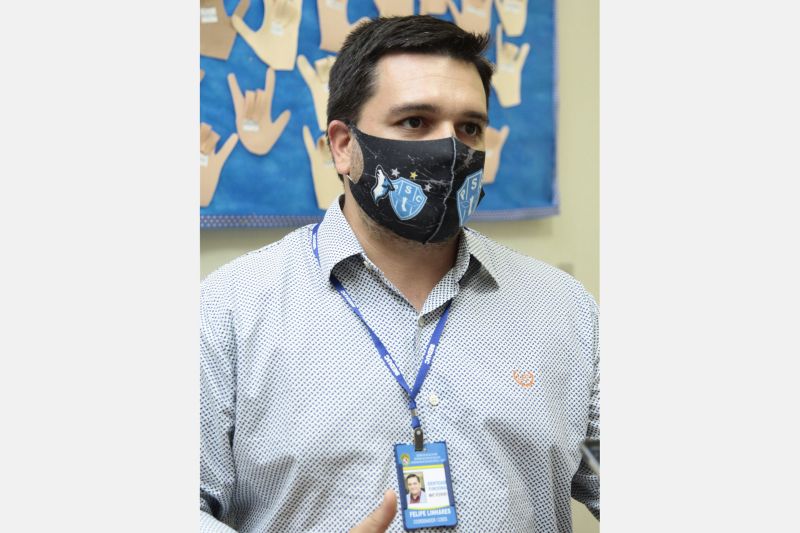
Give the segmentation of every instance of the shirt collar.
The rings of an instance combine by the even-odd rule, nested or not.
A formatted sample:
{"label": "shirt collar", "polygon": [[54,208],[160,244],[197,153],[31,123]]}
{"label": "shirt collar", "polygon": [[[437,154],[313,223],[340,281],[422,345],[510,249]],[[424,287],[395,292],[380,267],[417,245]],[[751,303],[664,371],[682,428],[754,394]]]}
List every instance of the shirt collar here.
{"label": "shirt collar", "polygon": [[494,255],[487,243],[488,239],[483,235],[465,226],[462,231],[462,237],[461,242],[469,252],[471,256],[475,258],[489,275],[495,283],[499,283],[497,263]]}
{"label": "shirt collar", "polygon": [[[321,269],[325,279],[329,279],[333,268],[342,261],[354,255],[364,254],[363,249],[341,210],[340,197],[332,202],[319,226],[317,243]],[[454,269],[455,279],[460,280],[468,270],[471,256],[478,262],[497,283],[497,275],[496,262],[494,256],[485,242],[486,238],[481,234],[468,228],[463,228]]]}
{"label": "shirt collar", "polygon": [[354,255],[363,254],[363,249],[341,210],[340,203],[341,197],[337,197],[330,205],[319,227],[317,242],[320,264],[325,279],[329,279],[333,268],[342,261]]}

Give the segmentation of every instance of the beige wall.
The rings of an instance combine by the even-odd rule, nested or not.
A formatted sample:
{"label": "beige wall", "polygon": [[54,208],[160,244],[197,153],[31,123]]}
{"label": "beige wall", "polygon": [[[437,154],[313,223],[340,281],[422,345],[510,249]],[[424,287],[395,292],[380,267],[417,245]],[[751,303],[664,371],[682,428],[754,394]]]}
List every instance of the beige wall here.
{"label": "beige wall", "polygon": [[[514,249],[570,271],[595,297],[599,297],[598,174],[598,0],[563,0],[558,2],[559,62],[558,175],[561,198],[561,214],[541,220],[495,223],[476,223],[471,226]],[[265,230],[218,230],[201,232],[201,277],[228,261],[248,251],[279,239],[293,228]],[[576,533],[592,533],[598,531],[598,524],[582,505],[573,505]]]}

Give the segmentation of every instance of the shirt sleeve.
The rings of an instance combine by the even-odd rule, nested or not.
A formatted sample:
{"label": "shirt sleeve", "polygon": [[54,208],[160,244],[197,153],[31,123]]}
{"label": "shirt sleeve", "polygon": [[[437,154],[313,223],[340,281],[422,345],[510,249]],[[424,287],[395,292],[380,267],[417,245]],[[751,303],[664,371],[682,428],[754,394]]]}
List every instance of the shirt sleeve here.
{"label": "shirt sleeve", "polygon": [[224,523],[231,514],[231,502],[235,479],[232,445],[234,429],[235,381],[235,339],[231,309],[223,283],[210,277],[201,285],[200,311],[200,532],[229,532],[234,530]]}
{"label": "shirt sleeve", "polygon": [[[589,417],[586,438],[600,438],[600,376],[599,353],[599,326],[597,305],[592,297],[587,294],[586,296],[591,318],[590,344],[594,368],[594,376],[588,409]],[[600,520],[600,477],[592,471],[583,459],[573,478],[571,492],[573,498],[584,504],[593,515]]]}
{"label": "shirt sleeve", "polygon": [[216,519],[210,514],[201,510],[200,513],[200,533],[235,533],[237,531]]}

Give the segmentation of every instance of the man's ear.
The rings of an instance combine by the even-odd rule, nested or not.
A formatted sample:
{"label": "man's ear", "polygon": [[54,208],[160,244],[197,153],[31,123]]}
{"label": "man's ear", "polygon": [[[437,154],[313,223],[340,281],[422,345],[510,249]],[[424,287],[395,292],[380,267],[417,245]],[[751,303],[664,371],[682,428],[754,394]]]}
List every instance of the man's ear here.
{"label": "man's ear", "polygon": [[337,173],[344,175],[350,174],[352,163],[352,147],[354,140],[347,125],[343,122],[339,120],[332,120],[328,126],[328,135],[331,153]]}

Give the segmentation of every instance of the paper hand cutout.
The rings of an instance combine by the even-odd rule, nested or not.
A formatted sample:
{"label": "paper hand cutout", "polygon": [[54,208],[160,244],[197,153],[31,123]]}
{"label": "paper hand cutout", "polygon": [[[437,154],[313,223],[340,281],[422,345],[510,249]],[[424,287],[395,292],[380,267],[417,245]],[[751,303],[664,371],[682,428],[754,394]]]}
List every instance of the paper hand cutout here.
{"label": "paper hand cutout", "polygon": [[216,146],[221,136],[214,132],[210,125],[201,122],[200,133],[200,207],[207,207],[212,201],[219,179],[222,168],[238,141],[237,133],[231,134],[219,151],[215,152]]}
{"label": "paper hand cutout", "polygon": [[447,9],[447,5],[446,0],[420,0],[420,14],[442,14],[446,13]]}
{"label": "paper hand cutout", "polygon": [[320,49],[338,53],[346,37],[352,29],[362,22],[370,20],[369,17],[363,17],[351,25],[348,20],[347,15],[347,0],[317,0],[321,38]]}
{"label": "paper hand cutout", "polygon": [[528,0],[494,0],[496,9],[503,27],[508,36],[515,37],[522,35],[525,27],[527,16],[527,6]]}
{"label": "paper hand cutout", "polygon": [[462,0],[463,11],[459,11],[452,0],[447,0],[447,5],[456,24],[465,31],[482,34],[489,31],[491,22],[491,12],[492,0]]}
{"label": "paper hand cutout", "polygon": [[308,126],[303,126],[303,138],[310,163],[317,204],[320,209],[327,209],[331,202],[342,193],[342,184],[338,177],[330,151],[324,135],[320,136],[315,145]]}
{"label": "paper hand cutout", "polygon": [[330,70],[337,57],[331,56],[315,61],[315,68],[312,68],[305,56],[299,55],[297,59],[297,63],[298,69],[309,88],[311,92],[318,123],[319,130],[325,131],[327,128],[327,121],[328,83]]}
{"label": "paper hand cutout", "polygon": [[289,120],[291,115],[290,110],[284,110],[274,123],[271,119],[271,106],[274,92],[275,80],[275,73],[273,69],[267,68],[265,90],[248,91],[242,96],[236,77],[232,72],[227,76],[236,116],[236,128],[243,145],[249,151],[257,155],[263,155],[268,153],[280,136]]}
{"label": "paper hand cutout", "polygon": [[526,43],[519,47],[510,43],[503,44],[502,35],[502,24],[497,24],[497,68],[491,79],[491,84],[495,88],[501,107],[512,107],[521,104],[521,72],[530,49],[530,45]]}
{"label": "paper hand cutout", "polygon": [[494,183],[499,167],[502,150],[509,133],[509,126],[505,125],[499,130],[495,129],[491,127],[487,127],[485,134],[485,162],[482,183],[487,184]]}
{"label": "paper hand cutout", "polygon": [[380,17],[402,16],[413,15],[414,13],[414,0],[374,0],[379,12]]}
{"label": "paper hand cutout", "polygon": [[[223,0],[200,0],[200,54],[206,56],[223,60],[227,60],[229,56],[236,37],[236,31],[232,25],[224,6]],[[249,7],[249,0],[241,0],[235,10],[234,15],[242,17]]]}
{"label": "paper hand cutout", "polygon": [[263,61],[270,67],[277,70],[293,70],[297,51],[299,30],[302,8],[302,0],[263,0],[264,6],[264,18],[261,26],[256,32],[249,28],[240,15],[234,14],[231,20],[233,26],[258,56]]}

